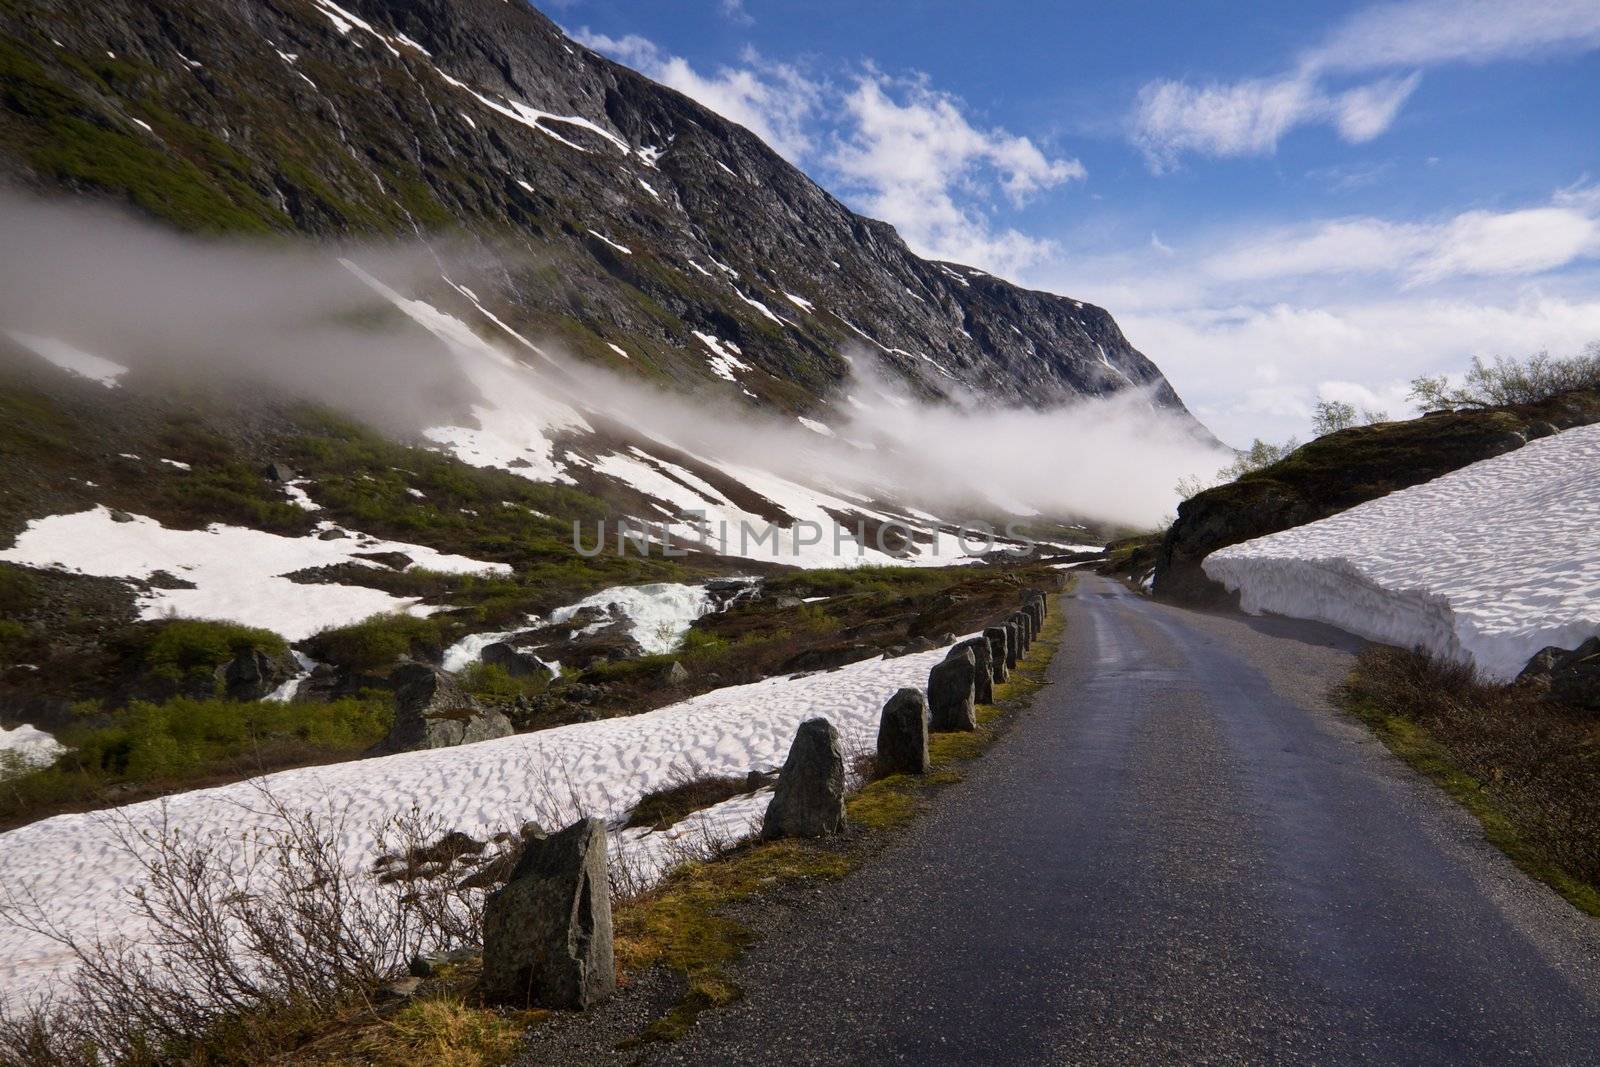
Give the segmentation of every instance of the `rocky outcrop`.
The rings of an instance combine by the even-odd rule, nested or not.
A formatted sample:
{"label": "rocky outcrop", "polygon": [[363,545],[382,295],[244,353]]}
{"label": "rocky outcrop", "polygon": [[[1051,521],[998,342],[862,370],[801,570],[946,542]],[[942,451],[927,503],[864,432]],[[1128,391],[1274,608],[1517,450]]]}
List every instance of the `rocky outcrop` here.
{"label": "rocky outcrop", "polygon": [[882,711],[876,749],[876,771],[879,776],[898,774],[924,774],[928,768],[929,760],[928,740],[929,726],[928,703],[922,691],[914,688],[902,688],[887,702]]}
{"label": "rocky outcrop", "polygon": [[930,672],[928,683],[928,703],[930,714],[930,729],[936,732],[968,731],[976,729],[975,692],[976,665],[974,652],[969,648],[959,646],[952,649],[945,660],[934,666]]}
{"label": "rocky outcrop", "polygon": [[499,711],[485,708],[463,690],[450,673],[422,664],[406,664],[396,669],[390,676],[395,688],[395,713],[393,725],[387,737],[372,750],[373,755],[448,747],[508,736],[513,732],[511,721]]}
{"label": "rocky outcrop", "polygon": [[842,831],[845,825],[844,793],[845,779],[842,749],[837,730],[826,718],[814,718],[800,724],[780,774],[773,798],[764,815],[761,837],[768,840],[789,837],[818,837]]}
{"label": "rocky outcrop", "polygon": [[600,819],[586,819],[548,838],[529,838],[507,884],[486,898],[483,917],[484,952],[481,991],[489,1002],[521,1006],[586,1010],[612,996],[616,985],[605,824]]}

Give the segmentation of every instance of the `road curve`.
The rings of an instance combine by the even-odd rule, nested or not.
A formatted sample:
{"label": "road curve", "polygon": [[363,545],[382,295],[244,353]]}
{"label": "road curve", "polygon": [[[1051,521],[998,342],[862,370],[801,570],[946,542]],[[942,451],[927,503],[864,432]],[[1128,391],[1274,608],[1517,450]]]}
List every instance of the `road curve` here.
{"label": "road curve", "polygon": [[1322,626],[1194,612],[1151,602],[1087,574],[1059,604],[1068,626],[1045,689],[1008,735],[895,846],[749,952],[738,974],[748,999],[704,1016],[684,1041],[652,1051],[646,1062],[666,1064],[1241,1064],[1592,1064],[1600,1062],[1600,926],[1515,870],[1460,810],[1327,705],[1323,694],[1345,674],[1358,643]]}

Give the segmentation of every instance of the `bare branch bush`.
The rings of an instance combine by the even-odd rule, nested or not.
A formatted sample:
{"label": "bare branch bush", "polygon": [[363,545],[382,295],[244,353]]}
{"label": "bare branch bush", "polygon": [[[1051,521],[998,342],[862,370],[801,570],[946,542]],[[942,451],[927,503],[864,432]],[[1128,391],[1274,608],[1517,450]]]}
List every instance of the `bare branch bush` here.
{"label": "bare branch bush", "polygon": [[[164,815],[156,828],[138,828],[126,814],[110,813],[119,845],[137,863],[143,883],[130,892],[141,933],[136,937],[81,936],[57,923],[41,903],[11,891],[0,895],[0,920],[55,941],[77,965],[60,994],[24,1005],[0,1004],[0,1063],[21,1065],[142,1064],[181,1060],[254,1020],[324,1018],[334,1005],[360,1009],[383,982],[403,973],[411,957],[480,943],[483,893],[452,878],[384,877],[381,869],[354,869],[343,849],[349,827],[342,817],[293,810],[263,788],[260,795],[272,825],[235,843],[184,833]],[[444,828],[437,820],[412,810],[374,828],[379,849],[419,855],[433,846]]]}

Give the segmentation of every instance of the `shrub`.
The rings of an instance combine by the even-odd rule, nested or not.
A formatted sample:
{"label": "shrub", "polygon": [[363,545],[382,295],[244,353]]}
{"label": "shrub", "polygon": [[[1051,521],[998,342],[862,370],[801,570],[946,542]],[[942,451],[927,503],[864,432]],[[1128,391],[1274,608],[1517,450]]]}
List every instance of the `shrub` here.
{"label": "shrub", "polygon": [[27,628],[22,624],[12,620],[0,619],[0,657],[6,656],[14,649],[18,648],[26,641],[28,633]]}
{"label": "shrub", "polygon": [[544,691],[550,685],[548,676],[536,675],[520,677],[512,675],[501,666],[479,662],[471,665],[460,675],[461,684],[469,694],[491,702],[508,703],[520,696],[534,696]]}
{"label": "shrub", "polygon": [[1521,359],[1496,358],[1488,365],[1479,356],[1474,358],[1461,386],[1452,387],[1445,376],[1421,376],[1412,381],[1411,399],[1423,408],[1449,408],[1462,407],[1483,408],[1536,403],[1571,390],[1600,388],[1600,340],[1588,343],[1581,355],[1565,358],[1551,357],[1546,350]]}
{"label": "shrub", "polygon": [[19,613],[32,607],[39,592],[37,579],[25,570],[10,565],[0,564],[0,612]]}
{"label": "shrub", "polygon": [[144,668],[150,675],[179,683],[197,672],[210,672],[239,655],[255,649],[276,657],[288,651],[284,639],[271,631],[223,622],[181,619],[161,623],[143,653]]}
{"label": "shrub", "polygon": [[[136,910],[154,935],[147,941],[77,936],[55,927],[39,901],[0,891],[0,920],[47,935],[75,959],[76,970],[45,1005],[0,1009],[0,1062],[46,1065],[123,1065],[305,1062],[293,1050],[321,1025],[368,1011],[380,984],[402,974],[413,955],[454,949],[481,941],[482,890],[456,888],[455,880],[384,880],[377,872],[354,869],[343,850],[353,828],[337,817],[292,811],[263,788],[250,807],[274,815],[273,827],[254,837],[252,855],[241,860],[224,840],[186,835],[168,826],[148,831],[113,816],[122,849],[139,864],[145,885],[134,898]],[[413,811],[375,826],[379,852],[407,852],[437,839],[444,827]],[[510,1049],[517,1032],[507,1025],[492,1037],[497,1048]],[[419,1053],[442,1036],[413,1025]]]}
{"label": "shrub", "polygon": [[203,777],[269,769],[333,755],[353,756],[383,737],[392,721],[392,708],[387,700],[346,699],[327,703],[240,702],[217,699],[178,698],[162,702],[136,702],[109,717],[61,731],[60,739],[71,748],[52,765],[23,772],[0,782],[0,819],[11,821],[34,817],[53,805],[97,802],[111,785],[157,786],[177,784]]}
{"label": "shrub", "polygon": [[442,638],[441,624],[434,620],[401,613],[387,613],[372,616],[358,623],[321,632],[309,640],[309,653],[313,658],[354,671],[373,671],[390,666],[401,658],[438,645]]}

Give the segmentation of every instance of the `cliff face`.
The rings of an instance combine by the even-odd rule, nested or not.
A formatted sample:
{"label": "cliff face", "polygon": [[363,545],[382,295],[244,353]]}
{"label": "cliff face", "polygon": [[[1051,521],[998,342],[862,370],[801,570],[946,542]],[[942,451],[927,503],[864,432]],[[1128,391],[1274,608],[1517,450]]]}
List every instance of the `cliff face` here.
{"label": "cliff face", "polygon": [[[489,310],[527,336],[555,340],[587,360],[670,383],[718,385],[753,404],[826,418],[825,396],[846,374],[851,346],[862,346],[924,395],[964,393],[1031,406],[1149,386],[1157,403],[1189,416],[1157,368],[1129,344],[1105,310],[1049,294],[1026,291],[971,268],[919,259],[886,224],[858,217],[749,133],[684,97],[581,47],[527,5],[496,0],[119,0],[76,5],[54,0],[0,0],[0,174],[28,187],[118,200],[180,228],[195,231],[466,240],[494,260],[495,291],[472,294]],[[739,354],[731,366],[708,337]]]}

